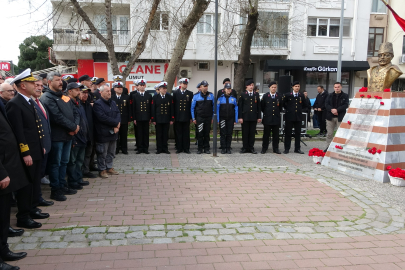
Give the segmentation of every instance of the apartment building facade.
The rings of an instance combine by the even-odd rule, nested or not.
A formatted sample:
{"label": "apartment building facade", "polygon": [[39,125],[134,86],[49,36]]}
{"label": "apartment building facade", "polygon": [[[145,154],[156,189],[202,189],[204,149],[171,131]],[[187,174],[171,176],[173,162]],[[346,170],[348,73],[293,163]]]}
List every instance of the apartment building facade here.
{"label": "apartment building facade", "polygon": [[[267,92],[269,82],[283,75],[291,75],[293,80],[299,80],[311,98],[316,97],[316,87],[323,84],[328,91],[333,91],[333,84],[336,80],[339,36],[341,0],[261,0],[259,4],[259,27],[254,36],[251,49],[251,65],[245,77],[255,81],[261,92]],[[54,19],[54,34],[53,55],[60,63],[77,66],[77,76],[86,75],[102,77],[111,82],[113,75],[108,60],[107,50],[75,13],[71,6],[67,5],[62,8],[59,17]],[[134,87],[132,80],[141,78],[147,80],[149,89],[162,80],[176,42],[179,22],[187,16],[192,4],[191,1],[182,2],[163,0],[155,17],[145,51],[141,55],[127,79],[127,86],[131,91]],[[352,94],[365,83],[360,75],[369,68],[368,60],[368,32],[363,29],[369,29],[371,4],[369,0],[345,0],[342,57],[342,81],[345,92]],[[195,90],[194,85],[203,80],[208,80],[213,91],[214,79],[214,43],[215,23],[214,5],[212,2],[191,34],[182,63],[179,76],[191,78],[190,90]],[[238,1],[219,0],[219,13],[218,80],[217,85],[222,88],[222,79],[228,77],[233,81],[241,42],[241,31],[246,20]],[[118,58],[120,71],[125,67],[127,57],[135,45],[150,9],[145,1],[133,0],[113,1],[112,11],[113,40]],[[102,1],[93,1],[83,8],[103,36],[107,32]],[[52,1],[54,8],[60,8],[60,1]]]}

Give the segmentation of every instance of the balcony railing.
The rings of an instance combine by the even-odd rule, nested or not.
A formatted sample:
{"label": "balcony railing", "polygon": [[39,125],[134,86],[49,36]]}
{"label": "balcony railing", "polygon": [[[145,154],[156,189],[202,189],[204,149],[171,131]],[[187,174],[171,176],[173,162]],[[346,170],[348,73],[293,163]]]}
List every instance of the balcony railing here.
{"label": "balcony railing", "polygon": [[268,48],[283,49],[287,49],[288,47],[288,34],[280,34],[276,35],[269,35],[265,37],[261,36],[254,36],[252,41],[252,45],[250,46],[257,48],[264,48],[264,49]]}
{"label": "balcony railing", "polygon": [[[86,30],[64,29],[53,29],[53,36],[54,44],[63,45],[104,45],[96,36],[91,30]],[[129,30],[113,30],[113,41],[114,45],[128,45],[130,41],[130,35]],[[105,30],[100,30],[98,31],[107,39],[107,34]]]}

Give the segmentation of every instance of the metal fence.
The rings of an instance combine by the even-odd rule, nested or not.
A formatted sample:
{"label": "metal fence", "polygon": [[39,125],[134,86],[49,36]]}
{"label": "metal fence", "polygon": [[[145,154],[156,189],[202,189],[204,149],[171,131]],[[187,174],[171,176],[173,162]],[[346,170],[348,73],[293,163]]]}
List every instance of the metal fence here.
{"label": "metal fence", "polygon": [[[86,30],[64,29],[53,29],[53,36],[54,44],[65,45],[79,44],[82,45],[104,45],[96,36],[91,30]],[[113,30],[113,41],[114,45],[128,45],[130,41],[130,30]],[[107,39],[107,35],[105,32],[100,30],[100,33]]]}
{"label": "metal fence", "polygon": [[265,48],[273,48],[284,49],[288,48],[288,34],[281,34],[277,35],[269,35],[264,37],[262,36],[254,36],[252,42],[252,47]]}

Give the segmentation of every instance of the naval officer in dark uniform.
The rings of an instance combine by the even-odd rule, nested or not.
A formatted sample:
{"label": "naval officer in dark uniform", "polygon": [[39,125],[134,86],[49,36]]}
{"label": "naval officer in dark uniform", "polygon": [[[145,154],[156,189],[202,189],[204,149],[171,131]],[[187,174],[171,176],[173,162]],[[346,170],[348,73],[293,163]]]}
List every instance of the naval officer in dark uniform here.
{"label": "naval officer in dark uniform", "polygon": [[270,133],[272,133],[272,140],[273,152],[277,154],[282,154],[279,150],[279,130],[281,122],[282,99],[282,95],[277,93],[277,82],[273,81],[269,83],[269,90],[271,91],[262,96],[261,105],[261,109],[263,113],[263,118],[262,123],[264,127],[263,139],[262,146],[261,154],[265,154],[268,149]]}
{"label": "naval officer in dark uniform", "polygon": [[261,123],[261,119],[260,98],[259,93],[253,91],[254,85],[253,80],[249,80],[245,83],[246,91],[241,94],[238,101],[238,105],[239,113],[238,112],[239,121],[242,125],[242,132],[243,148],[240,153],[247,153],[258,154],[254,149],[255,138],[256,128],[257,123]]}
{"label": "naval officer in dark uniform", "polygon": [[302,120],[302,115],[303,109],[307,108],[307,104],[305,101],[305,96],[300,92],[300,84],[297,80],[292,84],[293,92],[284,94],[282,102],[285,109],[285,127],[284,154],[288,154],[291,146],[292,128],[294,128],[295,147],[294,150],[295,153],[304,154],[300,149],[300,140]]}
{"label": "naval officer in dark uniform", "polygon": [[169,154],[168,148],[168,144],[169,128],[173,124],[174,118],[173,100],[171,95],[167,93],[167,82],[161,82],[159,85],[159,91],[160,93],[153,96],[152,105],[152,121],[155,126],[156,124],[156,138],[157,150],[156,154],[164,153]]}
{"label": "naval officer in dark uniform", "polygon": [[179,80],[180,85],[180,89],[173,92],[173,96],[174,114],[175,119],[174,127],[176,132],[177,142],[177,149],[176,153],[184,152],[191,155],[190,148],[190,126],[192,117],[191,114],[191,104],[193,97],[193,93],[187,89],[189,81],[186,77]]}
{"label": "naval officer in dark uniform", "polygon": [[127,140],[128,132],[128,124],[130,121],[130,114],[131,116],[130,106],[129,95],[123,94],[123,82],[113,82],[114,94],[112,95],[112,99],[116,104],[120,112],[121,118],[121,124],[119,130],[117,143],[116,148],[116,155],[121,150],[123,154],[128,154]]}
{"label": "naval officer in dark uniform", "polygon": [[134,123],[134,127],[138,130],[137,135],[137,150],[136,154],[140,154],[142,153],[149,154],[148,147],[149,149],[149,128],[151,121],[151,111],[152,97],[149,93],[145,92],[145,87],[141,86],[137,92],[133,96],[131,108],[132,112],[132,119]]}

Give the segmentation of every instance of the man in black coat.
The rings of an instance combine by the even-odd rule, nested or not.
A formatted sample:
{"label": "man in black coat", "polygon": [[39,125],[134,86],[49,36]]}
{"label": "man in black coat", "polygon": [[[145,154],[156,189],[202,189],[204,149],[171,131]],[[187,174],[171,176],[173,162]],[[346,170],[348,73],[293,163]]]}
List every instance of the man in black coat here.
{"label": "man in black coat", "polygon": [[52,144],[48,159],[48,168],[51,191],[51,199],[58,201],[66,201],[66,195],[72,195],[77,193],[77,191],[67,187],[67,183],[65,179],[67,165],[69,161],[73,135],[77,134],[80,128],[80,117],[70,101],[70,98],[62,94],[62,82],[60,74],[53,72],[48,73],[48,78],[49,88],[44,88],[44,93],[41,97],[40,100],[49,113],[51,129]]}
{"label": "man in black coat", "polygon": [[41,120],[38,116],[34,102],[30,97],[35,94],[36,86],[34,82],[38,80],[31,75],[30,69],[27,69],[12,81],[16,86],[18,90],[18,94],[7,103],[6,109],[8,118],[13,128],[18,143],[20,147],[20,151],[22,156],[32,184],[32,192],[31,201],[25,203],[30,205],[30,217],[23,217],[17,218],[17,226],[27,228],[38,228],[43,225],[31,219],[42,219],[49,218],[49,214],[43,212],[38,208],[41,194],[41,165],[45,152],[42,140],[44,133]]}
{"label": "man in black coat", "polygon": [[[141,90],[139,89],[143,89],[143,91],[145,91],[146,85],[147,82],[144,80],[135,80],[133,81],[135,86],[134,90],[129,93],[130,106],[132,106],[133,101],[134,103],[134,98],[136,94]],[[135,145],[135,151],[138,151],[138,130],[138,126],[134,124]],[[130,114],[132,115],[130,116],[132,121],[134,120],[134,115]],[[132,113],[135,111],[131,110],[131,114]]]}
{"label": "man in black coat", "polygon": [[[32,97],[33,103],[36,109],[36,111],[42,125],[43,132],[42,135],[42,141],[45,152],[44,157],[41,163],[41,174],[40,172],[41,183],[49,185],[49,180],[45,177],[46,173],[47,162],[49,153],[50,153],[52,141],[51,140],[51,131],[49,118],[49,114],[44,106],[39,99],[42,94],[43,86],[43,80],[38,76],[34,76],[38,81],[35,82],[36,88],[34,94]],[[41,188],[40,191],[39,206],[50,206],[55,203],[52,201],[47,201],[43,199]]]}
{"label": "man in black coat", "polygon": [[149,154],[148,147],[149,149],[149,128],[151,121],[151,113],[152,97],[149,93],[145,92],[145,85],[142,84],[139,88],[139,91],[135,92],[131,101],[132,107],[132,113],[131,113],[134,125],[137,131],[137,150],[136,154],[140,154],[142,153]]}
{"label": "man in black coat", "polygon": [[261,154],[265,154],[268,149],[270,133],[272,133],[272,140],[273,152],[277,154],[282,154],[279,150],[279,130],[281,122],[282,100],[282,96],[277,93],[277,82],[273,81],[269,83],[270,92],[263,95],[261,102],[261,110],[263,113],[263,118],[262,123],[264,127],[263,139],[262,146]]}
{"label": "man in black coat", "polygon": [[91,171],[94,167],[94,159],[95,151],[94,134],[93,113],[93,109],[92,105],[88,99],[90,93],[90,89],[83,91],[83,87],[79,97],[81,105],[85,112],[87,120],[88,126],[88,140],[87,145],[85,151],[85,155],[83,164],[82,169],[84,177],[91,178],[98,178]]}
{"label": "man in black coat", "polygon": [[333,138],[335,128],[339,128],[340,125],[346,113],[346,109],[348,108],[349,104],[349,99],[348,95],[342,91],[342,84],[339,82],[335,82],[334,87],[334,92],[331,94],[329,94],[325,102],[326,114],[326,125],[327,131],[326,146],[325,153]]}
{"label": "man in black coat", "polygon": [[184,152],[191,155],[190,148],[190,126],[192,118],[191,113],[191,104],[193,97],[193,93],[187,89],[189,81],[186,77],[179,80],[181,88],[173,92],[174,118],[176,119],[174,123],[174,127],[176,132],[177,142],[177,149],[176,153]]}
{"label": "man in black coat", "polygon": [[294,153],[305,154],[300,149],[300,141],[302,121],[302,115],[303,109],[307,108],[304,95],[300,93],[300,84],[297,80],[292,84],[293,92],[284,94],[282,102],[285,109],[285,127],[284,154],[288,154],[291,146],[292,128],[294,128],[295,137],[295,146]]}
{"label": "man in black coat", "polygon": [[152,108],[152,121],[156,128],[156,138],[157,150],[156,154],[164,153],[169,154],[168,147],[168,137],[170,125],[172,125],[174,120],[173,100],[171,95],[167,93],[167,83],[162,81],[159,85],[159,89],[160,95],[153,95],[151,110]]}
{"label": "man in black coat", "polygon": [[[14,253],[10,251],[7,243],[10,226],[11,203],[12,192],[26,189],[29,193],[32,189],[26,171],[23,165],[18,144],[12,128],[8,120],[4,105],[0,103],[0,176],[0,270],[17,270],[21,268],[8,265],[3,261],[14,261],[26,257],[27,253],[23,252],[19,253]],[[23,234],[24,230],[19,230],[19,235]],[[29,216],[29,208],[26,207],[26,212]]]}
{"label": "man in black coat", "polygon": [[242,125],[242,130],[243,148],[240,153],[246,153],[250,152],[253,154],[258,154],[254,149],[255,137],[256,131],[256,127],[257,123],[261,123],[261,117],[260,98],[259,93],[253,91],[254,85],[253,80],[248,80],[245,85],[247,90],[241,94],[238,101],[238,105],[239,113],[238,112],[239,121]]}
{"label": "man in black coat", "polygon": [[[229,78],[225,78],[223,81],[224,88],[219,90],[218,91],[217,96],[216,98],[218,99],[223,95],[225,94],[225,85],[227,84],[231,84],[231,82]],[[230,95],[235,98],[237,98],[237,95],[236,90],[232,89]]]}
{"label": "man in black coat", "polygon": [[328,96],[328,93],[323,89],[325,88],[321,85],[317,87],[318,94],[315,101],[313,106],[314,110],[314,111],[317,115],[318,119],[318,122],[320,126],[320,132],[316,135],[325,136],[326,134],[326,111],[325,102]]}
{"label": "man in black coat", "polygon": [[131,111],[130,104],[129,95],[123,93],[123,84],[124,83],[120,82],[113,83],[114,93],[111,98],[116,104],[120,112],[121,118],[121,124],[119,130],[117,143],[116,148],[116,155],[121,150],[123,154],[127,155],[128,153],[127,139],[128,135],[128,124],[131,119]]}
{"label": "man in black coat", "polygon": [[109,85],[103,85],[100,89],[100,99],[95,102],[93,107],[94,115],[94,124],[96,132],[96,138],[95,136],[98,168],[100,172],[99,175],[102,178],[108,178],[108,175],[116,175],[120,174],[113,168],[113,160],[115,157],[116,142],[121,121],[120,112],[116,104],[111,98],[111,91]]}

